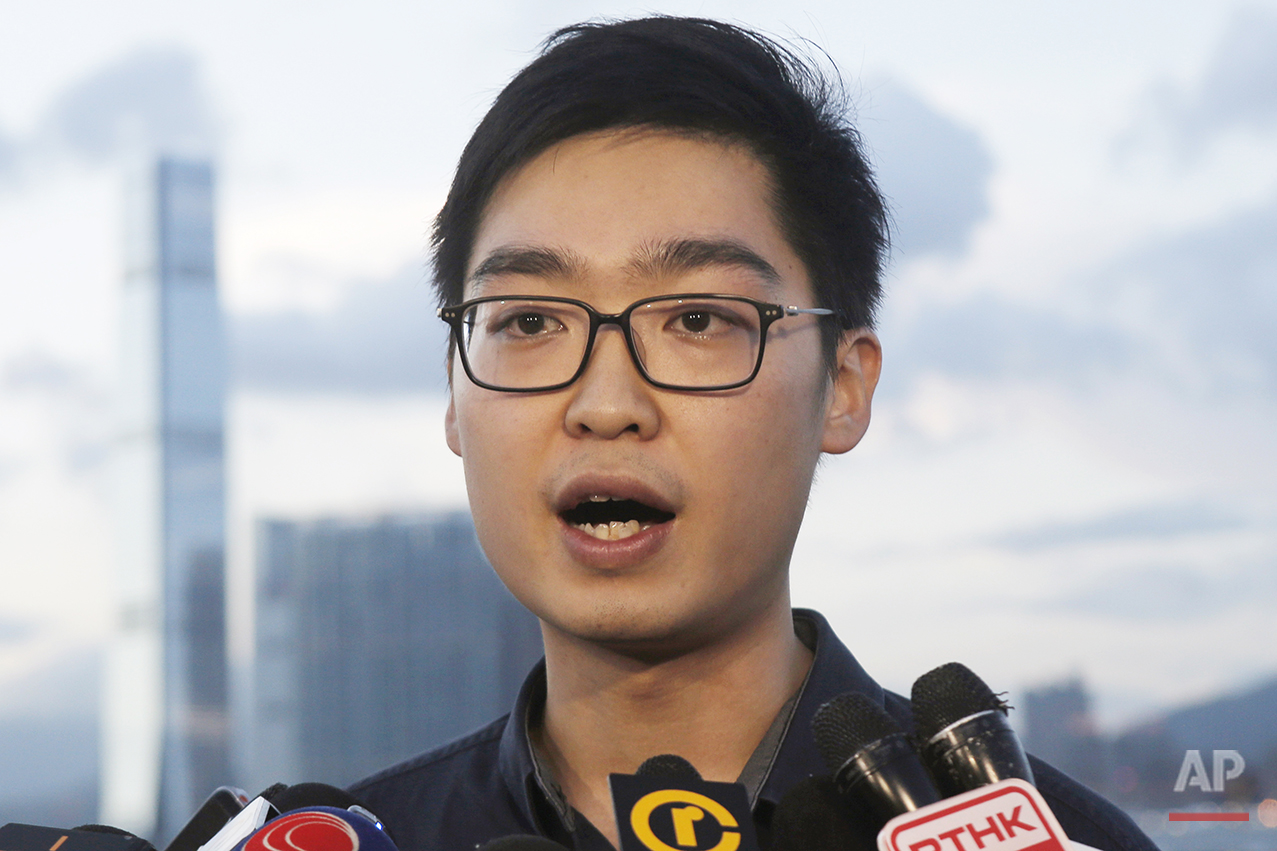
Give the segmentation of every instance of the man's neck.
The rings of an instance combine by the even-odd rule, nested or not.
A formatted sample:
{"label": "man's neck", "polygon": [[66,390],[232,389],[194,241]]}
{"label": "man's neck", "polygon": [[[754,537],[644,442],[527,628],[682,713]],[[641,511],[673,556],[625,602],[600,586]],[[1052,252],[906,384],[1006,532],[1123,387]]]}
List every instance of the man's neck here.
{"label": "man's neck", "polygon": [[618,845],[607,778],[610,773],[633,773],[646,758],[671,752],[689,760],[707,780],[735,782],[780,709],[798,690],[812,662],[812,654],[795,636],[787,595],[776,607],[731,635],[659,661],[642,660],[566,636],[546,627],[547,693],[543,724],[534,734],[541,751],[550,762],[567,802]]}

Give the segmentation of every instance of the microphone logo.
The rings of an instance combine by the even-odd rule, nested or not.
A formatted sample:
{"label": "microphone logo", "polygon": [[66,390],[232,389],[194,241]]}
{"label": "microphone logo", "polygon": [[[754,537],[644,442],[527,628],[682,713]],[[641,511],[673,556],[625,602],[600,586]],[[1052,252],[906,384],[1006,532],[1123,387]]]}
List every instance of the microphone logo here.
{"label": "microphone logo", "polygon": [[244,846],[243,851],[359,851],[360,843],[357,833],[351,825],[338,816],[327,812],[302,810],[283,814],[269,822],[252,835]]}
{"label": "microphone logo", "polygon": [[[717,822],[721,832],[721,838],[709,851],[737,851],[742,841],[738,822],[722,804],[704,795],[681,789],[661,789],[645,795],[636,802],[630,812],[630,825],[635,835],[644,846],[652,851],[685,851],[698,848],[695,825],[708,814]],[[652,818],[656,811],[668,804],[676,805],[668,810],[673,827],[675,847],[658,838],[652,826]]]}
{"label": "microphone logo", "polygon": [[611,774],[609,778],[620,841],[620,851],[759,851],[747,794],[742,784],[705,781],[697,777],[674,778],[641,774],[631,775]]}
{"label": "microphone logo", "polygon": [[878,836],[879,851],[1065,851],[1072,846],[1040,793],[1031,785],[1020,779],[1009,779],[964,793],[892,819],[883,827]]}

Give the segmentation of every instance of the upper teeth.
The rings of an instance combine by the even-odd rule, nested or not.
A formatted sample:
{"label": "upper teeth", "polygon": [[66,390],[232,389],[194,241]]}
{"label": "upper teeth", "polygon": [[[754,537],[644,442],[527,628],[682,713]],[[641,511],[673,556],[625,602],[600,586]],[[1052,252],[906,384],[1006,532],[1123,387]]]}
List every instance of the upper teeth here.
{"label": "upper teeth", "polygon": [[576,528],[601,540],[620,540],[631,536],[651,526],[650,522],[641,523],[635,520],[624,521],[614,521],[595,524],[584,523],[580,524],[574,524]]}
{"label": "upper teeth", "polygon": [[608,501],[614,499],[613,497],[605,495],[600,495],[596,494],[594,495],[590,495],[588,498],[590,502],[601,502]]}

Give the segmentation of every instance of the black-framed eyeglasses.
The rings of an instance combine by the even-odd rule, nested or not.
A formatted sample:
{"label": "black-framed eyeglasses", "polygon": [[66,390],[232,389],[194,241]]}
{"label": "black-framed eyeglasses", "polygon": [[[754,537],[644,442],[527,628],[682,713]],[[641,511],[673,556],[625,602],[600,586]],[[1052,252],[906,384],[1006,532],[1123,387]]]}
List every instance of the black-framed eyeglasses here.
{"label": "black-framed eyeglasses", "polygon": [[544,392],[568,387],[584,373],[600,326],[611,324],[619,326],[634,364],[645,380],[662,389],[694,391],[728,390],[748,384],[759,374],[770,326],[779,319],[797,315],[834,316],[832,309],[775,305],[736,295],[684,293],[639,300],[618,314],[604,314],[581,300],[550,296],[489,296],[438,309],[438,316],[449,325],[463,366],[472,383],[487,389],[510,392]]}

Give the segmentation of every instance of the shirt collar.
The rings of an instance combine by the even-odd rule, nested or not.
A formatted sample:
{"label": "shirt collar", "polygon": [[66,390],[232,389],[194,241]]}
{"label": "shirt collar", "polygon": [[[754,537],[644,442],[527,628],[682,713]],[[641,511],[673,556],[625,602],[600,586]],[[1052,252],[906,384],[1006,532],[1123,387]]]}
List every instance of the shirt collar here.
{"label": "shirt collar", "polygon": [[544,707],[546,684],[545,660],[541,659],[526,677],[507,722],[499,745],[498,764],[500,772],[521,813],[543,833],[547,832],[539,813],[544,809],[538,806],[537,796],[544,797],[545,779],[538,776],[537,763],[533,756],[528,730],[529,715],[532,710],[539,714]]}
{"label": "shirt collar", "polygon": [[[782,725],[779,743],[770,759],[758,752],[749,762],[763,759],[766,766],[758,798],[773,805],[793,786],[811,775],[825,773],[827,769],[811,735],[811,722],[819,707],[836,696],[852,691],[863,693],[881,705],[884,698],[884,691],[864,670],[835,634],[825,618],[814,610],[794,609],[795,631],[814,635],[814,661],[794,704],[783,709],[776,722]],[[543,711],[545,696],[545,663],[543,659],[529,674],[520,691],[499,745],[499,769],[507,787],[523,814],[544,833],[553,833],[545,823],[548,807],[562,819],[561,795],[539,771],[528,734],[528,724]],[[760,747],[775,746],[768,735]]]}
{"label": "shirt collar", "polygon": [[795,609],[793,613],[797,629],[802,629],[803,622],[815,632],[814,662],[802,688],[771,768],[758,797],[775,805],[787,790],[813,774],[825,774],[828,770],[811,734],[811,723],[818,709],[833,698],[850,691],[862,692],[881,706],[884,698],[883,689],[868,674],[834,633],[827,620],[815,610]]}

